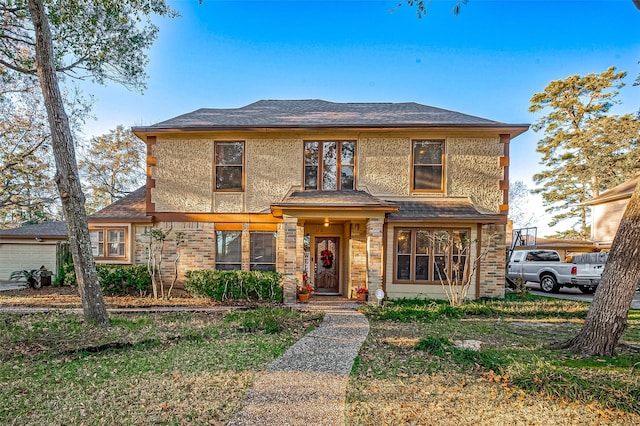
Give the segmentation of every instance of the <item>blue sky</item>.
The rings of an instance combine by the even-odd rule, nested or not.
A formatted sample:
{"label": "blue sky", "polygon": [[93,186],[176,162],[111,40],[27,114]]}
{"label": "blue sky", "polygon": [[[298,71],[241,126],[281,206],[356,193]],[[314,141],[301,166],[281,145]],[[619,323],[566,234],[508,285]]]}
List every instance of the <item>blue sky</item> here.
{"label": "blue sky", "polygon": [[[599,73],[613,65],[629,74],[620,97],[623,103],[615,112],[624,113],[640,110],[640,87],[631,86],[640,71],[640,12],[630,0],[584,1],[526,1],[470,0],[457,17],[452,15],[453,0],[435,0],[429,4],[427,15],[418,20],[415,10],[405,5],[398,8],[399,0],[361,1],[330,1],[310,0],[286,1],[204,0],[202,5],[196,0],[168,0],[181,13],[181,18],[159,20],[159,39],[150,51],[148,88],[144,93],[130,92],[117,84],[84,86],[84,90],[95,95],[94,116],[84,128],[86,138],[105,133],[116,126],[149,125],[202,107],[223,108],[239,107],[260,99],[321,99],[338,102],[416,102],[510,123],[533,123],[537,117],[528,112],[530,96],[541,91],[551,81],[577,74]],[[511,177],[533,187],[532,175],[541,168],[535,144],[543,136],[530,131],[512,141]],[[538,224],[544,234],[546,219],[541,217]]]}

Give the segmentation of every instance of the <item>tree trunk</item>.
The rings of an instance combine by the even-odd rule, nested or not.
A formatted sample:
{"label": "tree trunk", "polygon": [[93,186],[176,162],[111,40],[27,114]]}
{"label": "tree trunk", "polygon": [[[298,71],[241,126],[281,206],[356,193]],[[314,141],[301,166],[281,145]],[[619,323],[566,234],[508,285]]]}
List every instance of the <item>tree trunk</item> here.
{"label": "tree trunk", "polygon": [[73,258],[79,291],[81,296],[85,320],[101,326],[109,326],[109,321],[101,290],[98,281],[92,252],[87,219],[84,207],[85,199],[80,183],[75,154],[73,137],[65,110],[54,67],[53,47],[49,23],[41,0],[29,0],[28,5],[35,32],[36,50],[36,65],[52,134],[52,148],[56,164],[56,174],[55,178],[61,200],[66,221],[70,247]]}
{"label": "tree trunk", "polygon": [[640,183],[635,189],[626,209],[612,245],[610,255],[607,261],[602,277],[583,327],[577,336],[566,342],[555,345],[560,348],[567,348],[574,352],[590,355],[605,356],[612,356],[615,348],[627,324],[628,312],[636,289],[640,281]]}

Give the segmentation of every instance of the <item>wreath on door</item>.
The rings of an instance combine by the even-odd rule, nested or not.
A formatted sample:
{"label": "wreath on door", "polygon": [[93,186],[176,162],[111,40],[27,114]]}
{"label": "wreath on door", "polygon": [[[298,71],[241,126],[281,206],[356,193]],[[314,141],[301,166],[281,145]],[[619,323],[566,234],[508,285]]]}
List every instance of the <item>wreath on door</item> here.
{"label": "wreath on door", "polygon": [[323,250],[321,253],[321,257],[322,263],[324,268],[328,269],[332,267],[334,258],[333,253],[329,250]]}

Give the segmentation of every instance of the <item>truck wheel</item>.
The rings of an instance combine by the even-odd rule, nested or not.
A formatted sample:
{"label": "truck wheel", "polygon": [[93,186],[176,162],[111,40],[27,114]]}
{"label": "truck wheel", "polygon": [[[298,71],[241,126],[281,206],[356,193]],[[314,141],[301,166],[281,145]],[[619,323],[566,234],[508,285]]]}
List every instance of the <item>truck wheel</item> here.
{"label": "truck wheel", "polygon": [[583,286],[578,286],[579,289],[582,293],[587,294],[594,294],[596,290],[596,288],[595,287]]}
{"label": "truck wheel", "polygon": [[546,275],[541,278],[540,287],[543,292],[550,293],[556,293],[558,292],[560,287],[557,283],[556,278],[551,275]]}

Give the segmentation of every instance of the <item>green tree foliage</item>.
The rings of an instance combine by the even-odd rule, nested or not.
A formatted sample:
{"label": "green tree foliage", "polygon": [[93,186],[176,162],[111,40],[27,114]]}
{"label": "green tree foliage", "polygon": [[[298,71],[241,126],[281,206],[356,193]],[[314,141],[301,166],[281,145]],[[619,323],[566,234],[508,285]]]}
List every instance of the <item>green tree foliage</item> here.
{"label": "green tree foliage", "polygon": [[89,148],[82,156],[79,165],[86,181],[85,192],[88,198],[86,206],[87,212],[92,213],[125,196],[145,183],[145,144],[129,130],[120,125],[115,129],[106,134],[91,139]]}
{"label": "green tree foliage", "polygon": [[71,250],[76,270],[79,291],[82,298],[85,320],[107,327],[109,322],[99,285],[92,254],[85,208],[85,198],[81,188],[75,153],[74,136],[61,92],[60,81],[66,76],[103,83],[107,80],[116,81],[130,88],[143,88],[146,75],[144,69],[148,61],[146,51],[156,38],[158,29],[151,19],[153,15],[174,16],[174,12],[161,0],[0,0],[0,73],[6,81],[25,81],[37,75],[45,106],[51,135],[51,146],[56,165],[55,179],[67,224]]}
{"label": "green tree foliage", "polygon": [[545,113],[533,126],[534,131],[542,131],[546,134],[538,143],[537,151],[541,153],[545,170],[533,176],[536,183],[545,186],[535,191],[542,194],[548,212],[554,213],[551,227],[566,219],[575,219],[573,234],[582,238],[588,238],[590,234],[588,222],[587,207],[581,204],[603,191],[628,179],[638,172],[640,123],[638,117],[630,115],[608,115],[611,108],[617,101],[618,89],[624,86],[625,72],[617,72],[614,66],[602,73],[583,76],[576,75],[549,83],[543,92],[535,94],[531,99],[530,112]]}
{"label": "green tree foliage", "polygon": [[56,198],[51,178],[53,174],[50,164],[50,155],[49,146],[50,136],[46,123],[46,116],[40,99],[33,84],[13,84],[0,78],[0,226],[14,226],[24,222],[37,222],[41,219],[46,219],[49,211]]}

